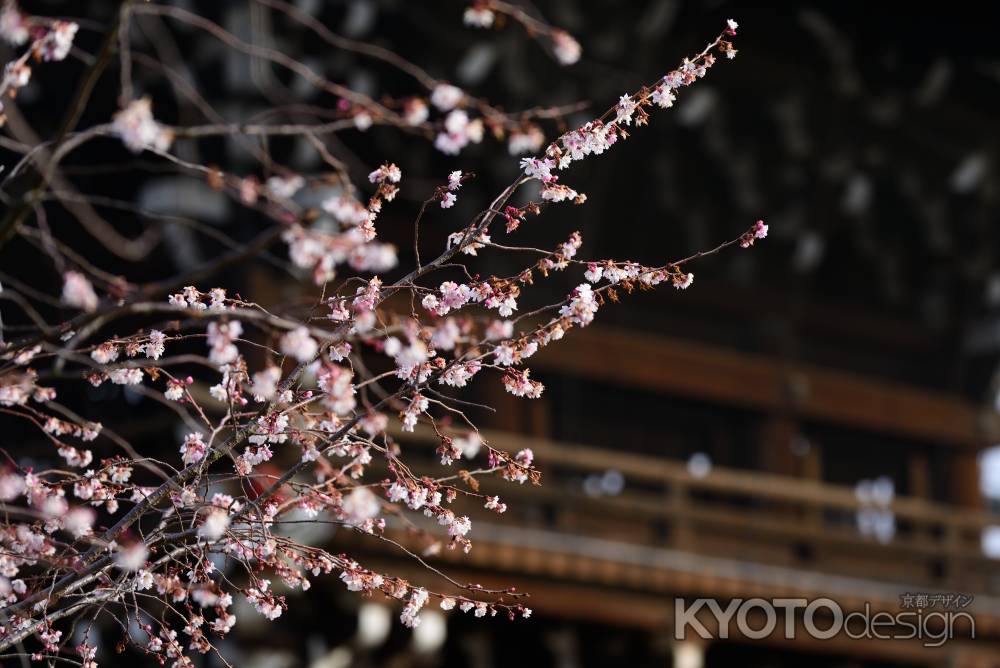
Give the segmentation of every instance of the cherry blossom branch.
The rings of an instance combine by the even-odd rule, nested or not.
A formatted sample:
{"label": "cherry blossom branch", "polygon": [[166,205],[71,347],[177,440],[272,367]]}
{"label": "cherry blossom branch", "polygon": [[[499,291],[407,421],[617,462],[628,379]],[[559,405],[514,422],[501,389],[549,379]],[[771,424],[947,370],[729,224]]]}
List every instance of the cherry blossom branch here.
{"label": "cherry blossom branch", "polygon": [[[29,248],[63,279],[59,296],[5,273],[3,297],[20,308],[6,331],[21,333],[0,348],[0,415],[44,436],[31,446],[40,465],[26,470],[13,453],[0,470],[0,549],[2,616],[0,652],[29,640],[40,645],[34,656],[68,660],[67,640],[81,614],[126,613],[147,636],[140,650],[160,661],[215,651],[209,637],[224,637],[237,622],[229,607],[240,596],[270,621],[283,614],[294,591],[308,588],[309,578],[335,572],[348,589],[405,600],[399,619],[412,627],[429,600],[476,615],[530,616],[517,591],[461,583],[393,533],[399,529],[436,549],[472,550],[470,504],[501,515],[508,506],[480,489],[480,479],[497,477],[514,484],[542,482],[530,448],[511,454],[490,446],[479,433],[474,412],[493,408],[461,395],[469,383],[495,381],[516,397],[537,398],[545,390],[524,364],[534,353],[593,321],[601,306],[625,293],[666,283],[686,289],[694,278],[682,266],[739,244],[746,248],[768,234],[760,220],[739,238],[664,266],[577,258],[584,239],[576,232],[550,250],[493,241],[562,202],[587,200],[559,179],[573,162],[604,153],[648,120],[652,107],[670,107],[677,92],[704,76],[718,53],[733,56],[734,21],[703,51],[651,85],[623,97],[603,115],[549,143],[527,125],[542,118],[561,119],[565,109],[537,107],[516,115],[426,74],[423,69],[383,49],[340,37],[285,0],[257,0],[257,5],[282,13],[332,46],[378,60],[416,78],[429,96],[372,98],[334,82],[287,54],[243,39],[195,12],[169,5],[122,5],[115,17],[123,26],[178,21],[263,64],[277,65],[338,99],[331,111],[294,104],[291,92],[266,84],[262,93],[275,103],[267,111],[238,122],[227,121],[185,78],[179,57],[164,58],[170,37],[152,39],[155,58],[120,29],[91,65],[97,77],[117,48],[121,108],[109,121],[75,131],[76,120],[49,142],[33,141],[7,179],[22,179],[35,164],[41,174],[18,230]],[[388,161],[369,173],[366,185],[352,183],[357,158],[330,137],[349,127],[361,131],[382,122],[451,154],[481,140],[485,129],[509,134],[512,153],[539,151],[480,212],[454,227],[443,248],[427,255],[420,228],[431,208],[451,209],[472,173],[455,170],[430,192],[395,207],[412,206],[414,266],[399,272],[395,247],[378,239],[378,216],[398,195],[403,170]],[[105,166],[60,167],[69,155],[97,138],[116,137],[150,169],[201,181],[266,222],[245,244],[196,220],[151,214],[131,202],[81,191],[75,179],[115,173]],[[225,248],[224,253],[179,275],[134,282],[107,269],[49,224],[45,205],[55,200],[68,210],[108,253],[142,259],[158,247],[161,226],[182,224]],[[118,386],[151,400],[142,410],[190,430],[167,456],[128,431],[86,420],[87,410],[56,396],[83,384]],[[291,528],[300,523],[348,527],[412,561],[462,595],[453,595],[365,568],[349,557],[296,538]],[[268,262],[313,285],[278,303],[262,302],[201,284],[251,259]],[[154,118],[152,98],[133,98],[133,68],[168,80],[178,101],[204,116],[204,124],[164,124]],[[170,148],[182,136],[192,148],[203,138],[232,137],[255,159],[240,173],[202,162],[196,150],[178,154]],[[559,271],[581,272],[586,282],[548,306],[520,312],[522,293]],[[302,137],[323,162],[313,174],[298,174],[270,156],[267,137]],[[394,438],[425,425],[442,467],[469,460],[468,469],[432,473],[413,463]],[[511,4],[476,2],[469,11],[503,14],[556,42],[560,33]],[[136,240],[125,238],[96,212],[105,207],[157,222]],[[480,275],[473,260],[480,251],[503,254],[520,268],[510,276]],[[8,13],[0,16],[0,34],[20,24],[43,25],[36,19]],[[522,188],[539,186],[539,200],[512,206]],[[73,650],[91,668],[95,650],[86,641]],[[272,256],[279,241],[288,248],[288,264]]]}

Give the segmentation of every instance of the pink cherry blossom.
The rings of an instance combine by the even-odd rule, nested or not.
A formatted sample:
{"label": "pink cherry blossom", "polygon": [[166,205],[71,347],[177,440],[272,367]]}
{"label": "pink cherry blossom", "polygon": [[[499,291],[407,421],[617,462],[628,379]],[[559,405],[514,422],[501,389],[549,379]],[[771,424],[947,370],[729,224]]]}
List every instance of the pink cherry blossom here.
{"label": "pink cherry blossom", "polygon": [[437,108],[442,111],[449,111],[453,109],[463,100],[464,94],[461,89],[449,84],[441,83],[436,86],[433,90],[430,99],[431,103]]}
{"label": "pink cherry blossom", "polygon": [[92,312],[96,310],[98,305],[98,298],[89,280],[81,273],[74,271],[64,273],[64,282],[62,296],[62,301],[71,307],[78,308],[87,312]]}
{"label": "pink cherry blossom", "polygon": [[182,455],[182,461],[186,464],[192,464],[201,461],[204,457],[207,451],[207,446],[203,440],[203,434],[199,433],[189,433],[185,438],[184,443],[180,446],[180,451]]}
{"label": "pink cherry blossom", "polygon": [[566,32],[558,29],[554,29],[551,34],[553,49],[558,62],[563,65],[572,65],[579,61],[582,51],[582,49],[578,41]]}
{"label": "pink cherry blossom", "polygon": [[488,28],[493,25],[495,17],[494,12],[490,10],[487,6],[474,5],[465,9],[463,16],[463,21],[465,25],[478,28]]}
{"label": "pink cherry blossom", "polygon": [[620,124],[631,125],[633,116],[637,108],[636,101],[628,94],[622,95],[616,108],[616,122]]}
{"label": "pink cherry blossom", "polygon": [[521,167],[526,176],[548,182],[554,179],[550,171],[556,167],[555,162],[547,158],[542,159],[536,158],[525,158],[520,161]]}
{"label": "pink cherry blossom", "polygon": [[152,103],[149,96],[130,102],[128,106],[115,114],[112,125],[112,129],[122,140],[128,149],[135,153],[140,153],[144,150],[150,149],[162,152],[168,150],[173,140],[173,135],[169,130],[154,120],[152,113]]}
{"label": "pink cherry blossom", "polygon": [[20,46],[27,42],[30,36],[30,30],[32,26],[30,19],[21,12],[14,0],[7,0],[0,11],[0,37],[14,46]]}
{"label": "pink cherry blossom", "polygon": [[282,337],[280,347],[283,354],[291,356],[300,362],[306,362],[310,361],[315,357],[318,350],[318,343],[314,340],[310,334],[309,329],[303,326],[289,332]]}
{"label": "pink cherry blossom", "polygon": [[54,21],[44,37],[36,42],[35,49],[44,61],[62,61],[68,56],[79,27],[75,22],[61,21]]}

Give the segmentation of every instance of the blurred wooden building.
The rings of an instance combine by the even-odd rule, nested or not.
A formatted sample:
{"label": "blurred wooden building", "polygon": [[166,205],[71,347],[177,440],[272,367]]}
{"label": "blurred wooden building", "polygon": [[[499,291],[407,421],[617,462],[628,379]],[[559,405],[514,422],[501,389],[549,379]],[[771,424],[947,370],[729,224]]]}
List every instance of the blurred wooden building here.
{"label": "blurred wooden building", "polygon": [[[1000,572],[997,561],[984,553],[983,536],[993,522],[980,496],[978,451],[996,441],[999,424],[995,412],[944,393],[934,393],[873,377],[678,339],[594,326],[539,354],[535,367],[544,371],[549,390],[536,403],[494,398],[501,406],[488,437],[492,445],[513,451],[530,446],[544,473],[541,487],[485,483],[511,507],[501,520],[478,516],[474,521],[475,547],[469,556],[444,551],[437,563],[458,580],[530,591],[534,626],[562,631],[562,643],[550,641],[553,665],[599,665],[587,651],[589,628],[607,639],[621,633],[633,638],[615,665],[672,665],[688,668],[734,665],[941,666],[970,668],[1000,665]],[[830,598],[848,612],[864,610],[900,612],[919,594],[964,594],[975,598],[963,609],[975,619],[975,630],[959,624],[952,639],[933,649],[928,639],[810,638],[800,624],[791,640],[783,637],[783,626],[764,640],[740,637],[733,624],[728,640],[673,640],[676,599],[714,598],[724,607],[733,599]],[[514,638],[539,632],[520,623],[502,632]],[[923,611],[958,609],[933,600]],[[647,649],[639,660],[634,637],[643,637]],[[471,625],[452,620],[465,635]],[[717,635],[711,617],[701,619]]]}

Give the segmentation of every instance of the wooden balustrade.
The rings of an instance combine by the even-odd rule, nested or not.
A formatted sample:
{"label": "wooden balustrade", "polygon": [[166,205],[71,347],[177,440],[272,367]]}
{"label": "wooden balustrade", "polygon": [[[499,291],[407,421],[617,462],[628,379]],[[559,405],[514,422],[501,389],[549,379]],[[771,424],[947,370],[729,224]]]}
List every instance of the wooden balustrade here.
{"label": "wooden balustrade", "polygon": [[[542,486],[517,485],[490,478],[482,478],[482,491],[500,495],[511,507],[507,521],[546,528],[556,531],[663,547],[833,573],[984,593],[998,589],[991,577],[998,564],[981,553],[980,531],[997,520],[981,511],[944,505],[920,498],[896,496],[888,509],[895,515],[897,535],[884,544],[860,534],[855,525],[855,513],[864,507],[850,487],[771,474],[715,467],[704,477],[694,477],[683,463],[641,455],[498,432],[482,432],[491,446],[511,452],[530,446],[543,472]],[[593,498],[584,493],[581,482],[586,475],[609,470],[621,471],[627,484],[621,494]],[[414,434],[397,434],[407,444],[436,446],[438,438],[429,430],[419,430]],[[803,516],[819,518],[819,522],[802,520]],[[409,451],[410,462],[420,453]]]}

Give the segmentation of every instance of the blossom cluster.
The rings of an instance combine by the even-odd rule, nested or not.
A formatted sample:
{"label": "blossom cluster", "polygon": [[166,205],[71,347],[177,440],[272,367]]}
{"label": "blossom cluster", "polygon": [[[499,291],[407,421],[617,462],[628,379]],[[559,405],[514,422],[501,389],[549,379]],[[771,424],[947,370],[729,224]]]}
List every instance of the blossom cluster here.
{"label": "blossom cluster", "polygon": [[79,28],[77,23],[69,21],[43,19],[23,13],[15,0],[4,0],[0,13],[0,38],[14,48],[28,45],[19,57],[7,63],[0,78],[0,126],[6,121],[2,113],[4,107],[2,99],[6,96],[14,97],[18,90],[28,85],[31,79],[32,69],[28,63],[30,58],[40,61],[63,61],[69,55]]}

